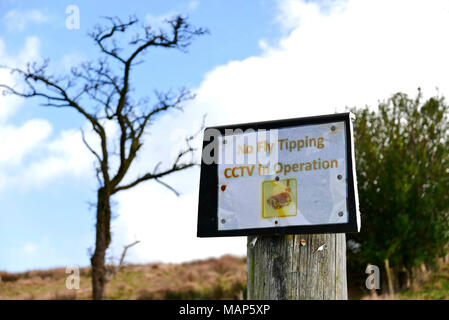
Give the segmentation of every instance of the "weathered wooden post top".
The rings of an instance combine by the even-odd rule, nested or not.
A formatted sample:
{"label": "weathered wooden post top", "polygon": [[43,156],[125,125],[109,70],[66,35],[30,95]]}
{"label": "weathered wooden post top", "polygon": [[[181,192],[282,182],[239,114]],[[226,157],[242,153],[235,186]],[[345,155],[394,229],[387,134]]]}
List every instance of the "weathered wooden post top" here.
{"label": "weathered wooden post top", "polygon": [[248,272],[248,299],[347,299],[345,232],[359,232],[360,226],[356,180],[352,122],[354,115],[350,113],[341,113],[321,116],[214,127],[207,128],[204,133],[200,188],[197,235],[201,237],[248,236],[247,260]]}

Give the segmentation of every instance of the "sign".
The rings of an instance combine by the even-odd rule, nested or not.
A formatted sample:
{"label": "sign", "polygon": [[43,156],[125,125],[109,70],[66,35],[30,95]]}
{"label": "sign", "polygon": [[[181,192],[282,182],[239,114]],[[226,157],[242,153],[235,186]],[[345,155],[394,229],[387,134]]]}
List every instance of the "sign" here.
{"label": "sign", "polygon": [[358,232],[360,228],[354,154],[352,118],[354,114],[348,113],[321,116],[206,128],[204,134],[199,197],[198,237],[227,236],[238,236],[268,234],[327,233]]}

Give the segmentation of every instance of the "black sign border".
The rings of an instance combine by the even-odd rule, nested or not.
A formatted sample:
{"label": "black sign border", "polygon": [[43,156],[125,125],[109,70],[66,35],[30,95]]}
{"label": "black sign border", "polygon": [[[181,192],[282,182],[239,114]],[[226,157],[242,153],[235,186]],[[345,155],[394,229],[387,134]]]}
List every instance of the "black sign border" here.
{"label": "black sign border", "polygon": [[[201,165],[198,212],[197,237],[218,237],[235,236],[268,235],[306,234],[329,233],[345,233],[358,232],[359,230],[357,215],[357,204],[355,190],[355,184],[353,154],[351,139],[352,135],[351,112],[325,115],[260,122],[239,124],[223,126],[207,127],[205,131],[209,129],[217,129],[224,137],[225,133],[225,129],[240,129],[244,131],[248,129],[258,130],[263,129],[276,129],[299,126],[330,123],[344,121],[346,130],[347,178],[348,191],[347,204],[349,218],[347,223],[330,224],[322,225],[292,226],[286,226],[230,230],[218,230],[218,194],[219,190],[218,181],[218,168],[217,161],[211,164],[207,164],[202,160]],[[207,142],[204,138],[203,143],[203,151],[206,145],[218,142],[214,140]]]}

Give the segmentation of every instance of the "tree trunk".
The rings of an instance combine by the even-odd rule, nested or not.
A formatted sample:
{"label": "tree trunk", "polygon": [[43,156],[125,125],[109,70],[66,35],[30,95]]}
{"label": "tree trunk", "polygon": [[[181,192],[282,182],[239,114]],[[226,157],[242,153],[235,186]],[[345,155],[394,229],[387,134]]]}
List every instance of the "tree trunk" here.
{"label": "tree trunk", "polygon": [[95,300],[102,300],[106,298],[106,272],[105,259],[106,251],[109,246],[111,240],[110,231],[110,219],[111,215],[110,202],[110,194],[103,188],[98,190],[97,209],[96,239],[95,251],[91,259],[92,273],[92,298]]}
{"label": "tree trunk", "polygon": [[389,259],[387,257],[384,261],[388,284],[389,294],[391,297],[391,299],[394,295],[393,277],[389,263]]}
{"label": "tree trunk", "polygon": [[[248,237],[247,265],[248,269],[247,279],[248,283],[248,299],[297,300],[311,299],[316,300],[347,300],[346,251],[345,234],[311,234],[309,235],[297,235],[258,237],[253,248],[250,242],[254,241],[254,237]],[[326,245],[323,250],[318,250],[322,245]]]}
{"label": "tree trunk", "polygon": [[412,287],[413,277],[412,271],[408,270],[410,269],[405,268],[406,274],[406,289],[410,289]]}

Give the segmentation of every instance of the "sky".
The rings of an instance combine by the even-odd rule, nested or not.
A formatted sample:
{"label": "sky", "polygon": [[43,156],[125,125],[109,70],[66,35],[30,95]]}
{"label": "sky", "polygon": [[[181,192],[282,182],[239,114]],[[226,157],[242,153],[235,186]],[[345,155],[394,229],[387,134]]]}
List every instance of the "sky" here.
{"label": "sky", "polygon": [[[50,57],[50,71],[62,75],[81,62],[100,57],[87,32],[105,16],[136,14],[145,23],[162,26],[165,18],[184,13],[193,25],[209,28],[210,33],[193,41],[187,52],[155,50],[145,55],[145,62],[137,67],[132,79],[137,95],[151,94],[155,89],[162,90],[186,86],[196,93],[196,99],[187,103],[183,112],[174,111],[158,118],[145,138],[145,145],[130,173],[129,179],[153,168],[158,161],[173,158],[183,137],[197,130],[205,113],[207,126],[326,114],[343,111],[348,107],[376,106],[378,102],[399,91],[415,96],[419,86],[426,96],[438,94],[448,96],[449,50],[447,35],[449,28],[449,1],[357,0],[316,1],[288,0],[221,1],[211,0],[133,1],[131,6],[121,1],[49,1],[0,0],[0,65],[22,66],[28,62]],[[89,251],[94,247],[95,201],[97,185],[93,168],[94,159],[82,143],[80,129],[86,129],[88,138],[92,136],[84,119],[74,112],[43,107],[38,100],[26,100],[0,95],[0,270],[19,271],[74,265],[89,266]],[[246,255],[246,237],[196,238],[199,167],[169,176],[164,180],[182,193],[178,197],[158,183],[148,182],[114,197],[111,249],[107,252],[110,259],[118,259],[124,246],[136,240],[142,241],[128,252],[127,261],[135,263],[188,261],[226,254]],[[76,6],[80,14],[79,30],[67,28],[68,6]],[[17,78],[0,68],[0,83],[17,84]]]}

